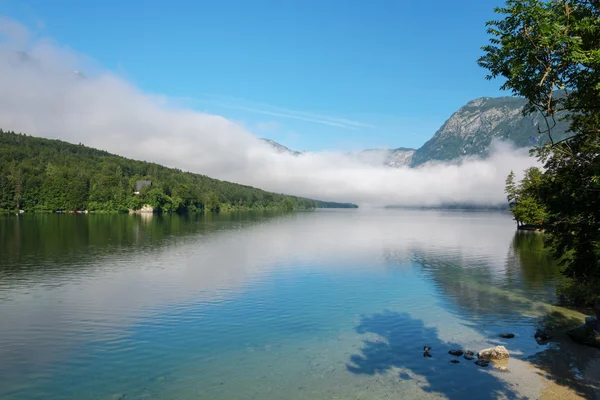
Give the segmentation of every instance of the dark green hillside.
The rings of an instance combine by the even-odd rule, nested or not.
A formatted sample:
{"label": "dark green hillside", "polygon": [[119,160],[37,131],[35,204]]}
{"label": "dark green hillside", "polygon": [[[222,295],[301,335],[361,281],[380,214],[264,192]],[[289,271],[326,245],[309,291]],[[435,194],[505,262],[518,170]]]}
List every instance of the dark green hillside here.
{"label": "dark green hillside", "polygon": [[[354,205],[324,202],[272,193],[251,187],[213,179],[206,176],[169,168],[152,163],[132,160],[103,151],[59,141],[40,138],[0,130],[0,210],[53,211],[82,210],[116,212],[125,212],[130,209],[138,209],[147,204],[162,212],[191,212],[242,209],[280,209],[284,210],[307,209],[318,207],[349,207]],[[151,187],[144,187],[135,195],[137,181],[151,181]]]}

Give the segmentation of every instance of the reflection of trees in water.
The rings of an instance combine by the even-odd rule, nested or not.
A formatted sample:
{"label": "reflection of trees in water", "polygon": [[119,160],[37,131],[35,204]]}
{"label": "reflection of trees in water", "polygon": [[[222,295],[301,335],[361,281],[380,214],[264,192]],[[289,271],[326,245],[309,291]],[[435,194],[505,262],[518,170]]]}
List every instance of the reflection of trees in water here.
{"label": "reflection of trees in water", "polygon": [[543,245],[543,237],[538,234],[517,231],[508,250],[504,269],[499,269],[497,263],[480,258],[470,259],[462,254],[447,254],[419,252],[413,258],[431,278],[444,297],[450,299],[458,305],[462,312],[483,316],[491,312],[500,312],[504,314],[517,316],[527,310],[536,309],[536,302],[548,302],[553,300],[556,281],[560,276],[559,268]]}
{"label": "reflection of trees in water", "polygon": [[[571,327],[583,322],[581,314],[558,307],[554,307],[550,304],[554,299],[556,282],[561,279],[560,268],[544,245],[544,236],[538,233],[517,231],[509,246],[503,269],[498,267],[498,263],[479,257],[470,259],[468,255],[457,252],[442,253],[414,250],[413,259],[433,282],[444,299],[448,300],[448,311],[452,313],[462,322],[493,340],[498,340],[499,329],[508,329],[522,335],[507,344],[512,351],[526,348],[535,349],[533,331],[538,324],[545,327]],[[375,333],[384,340],[365,341],[365,346],[361,353],[351,357],[352,365],[347,368],[352,372],[366,374],[384,373],[394,367],[410,371],[399,376],[408,380],[413,374],[424,375],[429,386],[427,390],[441,393],[450,398],[463,398],[468,395],[447,381],[474,382],[481,377],[474,375],[459,376],[464,370],[458,370],[456,376],[445,377],[433,372],[450,368],[446,366],[423,363],[422,358],[417,356],[419,346],[427,345],[445,352],[454,345],[439,339],[434,328],[425,328],[421,322],[403,314],[386,312],[363,318],[356,330],[360,333]],[[558,348],[551,346],[525,359],[562,385],[582,396],[591,396],[600,389],[600,351],[575,344],[565,335],[555,330],[552,340],[559,343]],[[505,389],[502,382],[492,380],[484,383],[492,389],[490,398],[496,398]],[[385,259],[405,259],[407,254],[402,252],[384,251]],[[584,373],[584,379],[577,379],[573,373],[574,366]],[[504,394],[510,398],[516,394]],[[477,371],[466,370],[470,374]],[[488,392],[482,391],[484,398]]]}
{"label": "reflection of trees in water", "polygon": [[99,258],[110,256],[116,253],[129,252],[137,254],[157,251],[176,242],[178,238],[213,233],[224,230],[253,226],[252,222],[261,222],[278,214],[265,212],[247,212],[216,215],[193,214],[185,215],[154,215],[149,218],[142,215],[102,214],[87,215],[69,214],[64,215],[46,214],[0,217],[0,275],[4,278],[23,278],[32,273],[49,273],[79,268],[97,262]]}
{"label": "reflection of trees in water", "polygon": [[459,314],[463,318],[468,317],[476,319],[485,318],[502,310],[508,302],[507,293],[497,289],[501,284],[497,276],[493,271],[492,267],[481,261],[470,263],[457,255],[450,255],[446,256],[421,253],[415,256],[415,260],[431,279],[443,298],[449,300],[458,307],[449,311]]}
{"label": "reflection of trees in water", "polygon": [[535,232],[517,231],[515,234],[508,252],[507,263],[507,271],[510,279],[513,278],[510,274],[514,274],[517,282],[522,281],[526,287],[531,289],[542,286],[554,286],[549,283],[554,283],[560,276],[560,269],[557,262],[553,258],[548,248],[544,247],[544,235]]}

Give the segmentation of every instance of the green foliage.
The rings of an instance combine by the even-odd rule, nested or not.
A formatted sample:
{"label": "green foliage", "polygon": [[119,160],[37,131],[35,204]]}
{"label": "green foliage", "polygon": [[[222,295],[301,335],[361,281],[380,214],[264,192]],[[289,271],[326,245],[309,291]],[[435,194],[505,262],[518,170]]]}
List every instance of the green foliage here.
{"label": "green foliage", "polygon": [[[538,129],[549,137],[549,143],[536,150],[538,158],[544,163],[544,172],[537,190],[539,203],[547,214],[543,226],[550,237],[555,256],[563,257],[564,273],[579,285],[596,285],[600,278],[600,169],[600,2],[593,0],[508,0],[505,7],[495,9],[504,19],[489,22],[490,44],[484,47],[485,55],[478,60],[479,64],[490,71],[488,78],[502,77],[506,81],[501,87],[529,100],[525,113],[539,112],[544,118],[544,124]],[[557,141],[554,134],[559,114],[566,115],[572,137]]]}
{"label": "green foliage", "polygon": [[511,171],[507,178],[505,182],[505,192],[507,196],[508,201],[511,206],[516,202],[517,196],[517,188],[515,182],[515,175],[513,171],[511,169]]}
{"label": "green foliage", "polygon": [[506,180],[506,185],[505,192],[511,208],[511,211],[518,225],[530,225],[542,228],[548,216],[540,193],[541,193],[543,182],[543,174],[538,168],[533,167],[526,169],[524,178],[517,184],[515,182],[515,175],[512,170]]}
{"label": "green foliage", "polygon": [[284,200],[284,209],[289,210],[293,210],[294,208],[294,204],[292,200],[288,198]]}
{"label": "green foliage", "polygon": [[535,226],[542,227],[546,217],[546,213],[544,207],[534,199],[530,197],[525,198],[518,202],[512,210],[514,216],[517,221],[522,223],[526,225],[531,225]]}
{"label": "green foliage", "polygon": [[221,202],[219,198],[215,192],[211,191],[210,191],[206,194],[205,199],[205,205],[206,209],[212,212],[219,212],[221,208]]}
{"label": "green foliage", "polygon": [[592,305],[600,292],[600,281],[580,281],[570,278],[565,278],[563,281],[559,282],[557,289],[557,294],[558,300],[561,305],[570,306],[588,305]]}
{"label": "green foliage", "polygon": [[[131,160],[80,145],[74,145],[60,141],[44,139],[0,130],[0,210],[53,211],[87,210],[101,212],[126,212],[130,209],[139,209],[145,205],[150,205],[158,212],[218,212],[222,210],[300,210],[339,205],[337,203],[329,203],[268,192],[247,186],[217,180],[201,175],[168,168],[152,163]],[[137,180],[151,180],[153,186],[141,188],[139,195],[134,194]]]}

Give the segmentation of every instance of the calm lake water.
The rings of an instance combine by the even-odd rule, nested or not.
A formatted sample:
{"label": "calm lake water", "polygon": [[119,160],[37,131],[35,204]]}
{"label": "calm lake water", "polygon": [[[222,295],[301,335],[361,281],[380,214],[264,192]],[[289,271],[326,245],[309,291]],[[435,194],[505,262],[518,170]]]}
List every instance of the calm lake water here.
{"label": "calm lake water", "polygon": [[[527,366],[557,351],[556,345],[539,345],[533,338],[537,323],[549,312],[558,275],[556,265],[542,249],[540,235],[516,232],[512,219],[505,213],[386,210],[332,210],[280,215],[242,213],[216,216],[36,215],[0,216],[0,399],[283,399],[482,398],[538,398],[543,389],[539,372]],[[449,348],[479,349],[502,343],[512,352],[508,373],[492,367],[482,368],[465,359],[452,365]],[[503,331],[517,334],[511,341],[497,337]],[[569,366],[574,362],[566,352],[559,358]],[[423,356],[424,345],[432,346],[431,359]]]}

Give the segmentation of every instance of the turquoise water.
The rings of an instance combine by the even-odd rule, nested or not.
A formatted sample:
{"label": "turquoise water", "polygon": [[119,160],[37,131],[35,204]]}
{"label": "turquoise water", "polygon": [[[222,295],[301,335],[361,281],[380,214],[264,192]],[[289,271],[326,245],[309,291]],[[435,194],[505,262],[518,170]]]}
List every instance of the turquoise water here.
{"label": "turquoise water", "polygon": [[[0,216],[0,321],[0,399],[343,399],[418,398],[516,398],[540,395],[535,373],[529,373],[517,362],[549,349],[532,339],[536,324],[547,310],[542,306],[553,300],[558,271],[534,234],[516,234],[513,221],[504,213],[379,210],[332,210],[283,215],[235,214],[208,217],[91,215]],[[512,374],[478,367],[462,358],[460,364],[450,364],[449,348],[477,349],[503,343],[513,352]],[[518,335],[511,342],[497,337],[505,330]],[[432,358],[423,357],[423,345],[433,346]]]}

